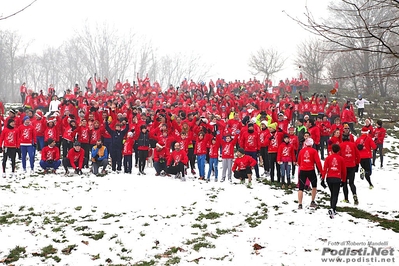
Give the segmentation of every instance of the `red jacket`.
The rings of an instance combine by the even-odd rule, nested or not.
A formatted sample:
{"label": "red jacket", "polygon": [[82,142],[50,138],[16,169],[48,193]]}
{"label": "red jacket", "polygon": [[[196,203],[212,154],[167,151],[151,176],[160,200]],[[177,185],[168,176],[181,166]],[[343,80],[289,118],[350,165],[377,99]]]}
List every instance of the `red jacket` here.
{"label": "red jacket", "polygon": [[26,126],[26,125],[22,124],[24,125],[19,126],[18,131],[19,129],[19,144],[22,145],[31,145],[36,143],[36,139],[35,130],[33,126],[31,125]]}
{"label": "red jacket", "polygon": [[7,127],[4,127],[3,131],[1,132],[0,139],[0,147],[14,148],[18,148],[20,146],[19,143],[20,138],[19,137],[19,131],[17,128],[13,128],[11,129]]}
{"label": "red jacket", "polygon": [[315,125],[316,126],[313,126],[309,128],[308,129],[308,133],[309,131],[310,135],[314,142],[314,144],[319,145],[320,143],[320,128]]}
{"label": "red jacket", "polygon": [[337,178],[341,179],[341,182],[346,182],[346,176],[347,172],[346,168],[345,161],[339,154],[333,154],[326,157],[324,164],[324,171],[322,175],[322,179],[329,178]]}
{"label": "red jacket", "polygon": [[101,139],[102,135],[103,128],[99,127],[100,128],[93,128],[90,133],[90,138],[89,143],[95,145],[97,141]]}
{"label": "red jacket", "polygon": [[234,159],[234,149],[236,145],[238,137],[237,139],[237,137],[228,142],[224,140],[223,139],[221,144],[222,146],[222,159]]}
{"label": "red jacket", "polygon": [[306,146],[300,150],[297,161],[299,166],[299,170],[309,171],[315,169],[315,164],[320,173],[322,173],[322,167],[319,155],[316,149],[314,149],[311,147]]}
{"label": "red jacket", "polygon": [[[356,144],[359,151],[360,157],[361,159],[368,158],[372,158],[372,154],[371,149],[375,150],[377,147],[375,143],[372,139],[372,138],[367,135],[369,134],[362,134],[358,139],[357,137],[355,144]],[[360,147],[361,144],[363,146],[362,149],[359,149]]]}
{"label": "red jacket", "polygon": [[277,162],[295,162],[296,160],[294,146],[290,143],[286,143],[283,141],[279,146],[277,154]]}
{"label": "red jacket", "polygon": [[383,144],[386,133],[386,129],[382,127],[376,127],[374,131],[374,135],[373,137],[376,144]]}
{"label": "red jacket", "polygon": [[255,159],[248,155],[244,155],[243,157],[237,157],[234,162],[232,168],[232,172],[237,171],[244,170],[248,167],[254,167],[257,163]]}
{"label": "red jacket", "polygon": [[[68,152],[67,157],[73,169],[79,168],[82,169],[84,160],[84,149],[81,148],[78,153],[75,149],[76,148],[71,148]],[[77,161],[78,165],[75,164]]]}
{"label": "red jacket", "polygon": [[78,134],[78,141],[81,143],[87,144],[89,143],[91,138],[90,137],[90,130],[88,126],[82,127],[84,126],[79,126],[76,131],[76,134]]}
{"label": "red jacket", "polygon": [[52,147],[48,146],[46,146],[42,149],[41,154],[41,160],[45,161],[50,160],[58,161],[60,158],[60,152],[58,147],[56,146]]}
{"label": "red jacket", "polygon": [[172,162],[176,165],[180,162],[181,162],[186,165],[188,162],[188,158],[186,152],[182,150],[176,151],[178,150],[174,150],[170,155],[168,158],[167,162],[167,166],[171,166]]}
{"label": "red jacket", "polygon": [[259,133],[259,137],[260,147],[268,147],[270,142],[269,138],[270,136],[270,131],[267,129],[263,130],[262,129]]}
{"label": "red jacket", "polygon": [[134,138],[129,138],[129,137],[125,140],[123,148],[122,153],[123,156],[128,155],[132,155],[133,153],[133,146],[135,141]]}
{"label": "red jacket", "polygon": [[295,152],[298,151],[299,147],[299,141],[298,136],[294,135],[296,134],[291,135],[290,133],[289,138],[290,136],[290,142],[293,146]]}
{"label": "red jacket", "polygon": [[207,154],[207,146],[209,142],[210,135],[206,133],[201,141],[198,136],[196,140],[194,153],[197,155],[203,155]]}
{"label": "red jacket", "polygon": [[169,149],[168,149],[164,147],[165,148],[163,148],[159,150],[155,148],[154,151],[154,162],[159,162],[161,158],[165,160],[166,163],[170,155],[170,153]]}
{"label": "red jacket", "polygon": [[221,146],[221,142],[220,138],[216,138],[216,140],[215,144],[212,143],[212,139],[210,139],[209,144],[209,158],[218,158],[219,156],[219,151]]}
{"label": "red jacket", "polygon": [[340,144],[340,154],[343,158],[345,162],[346,167],[354,167],[360,163],[360,155],[355,143],[350,141],[345,141]]}
{"label": "red jacket", "polygon": [[34,117],[31,121],[33,126],[34,127],[36,136],[44,136],[44,134],[46,127],[46,119],[44,118],[39,119],[35,118]]}
{"label": "red jacket", "polygon": [[240,147],[242,147],[245,151],[252,152],[256,152],[260,150],[260,142],[259,133],[256,131],[252,132],[254,133],[248,133],[250,132],[246,131],[244,132],[243,132],[241,137],[240,138]]}
{"label": "red jacket", "polygon": [[282,143],[284,134],[283,132],[279,132],[275,131],[273,134],[272,132],[269,138],[270,142],[268,149],[268,153],[277,153],[278,151],[278,146]]}
{"label": "red jacket", "polygon": [[58,128],[55,126],[49,127],[47,126],[44,133],[44,140],[46,141],[50,138],[51,138],[57,142],[59,142],[60,138],[60,136],[58,132]]}

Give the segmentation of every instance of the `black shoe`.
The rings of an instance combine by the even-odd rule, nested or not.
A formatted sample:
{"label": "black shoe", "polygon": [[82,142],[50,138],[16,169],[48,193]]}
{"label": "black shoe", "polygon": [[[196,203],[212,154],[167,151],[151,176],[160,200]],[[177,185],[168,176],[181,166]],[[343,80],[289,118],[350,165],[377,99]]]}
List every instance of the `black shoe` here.
{"label": "black shoe", "polygon": [[147,174],[143,171],[141,171],[139,172],[143,175],[145,175]]}
{"label": "black shoe", "polygon": [[302,209],[303,208],[302,204],[299,204],[298,207],[298,209]]}

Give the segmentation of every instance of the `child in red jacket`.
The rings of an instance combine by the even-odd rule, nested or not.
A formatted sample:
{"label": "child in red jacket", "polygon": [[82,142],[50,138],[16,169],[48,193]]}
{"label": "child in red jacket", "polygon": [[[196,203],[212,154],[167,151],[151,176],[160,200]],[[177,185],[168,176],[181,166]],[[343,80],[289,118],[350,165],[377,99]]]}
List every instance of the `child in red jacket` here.
{"label": "child in red jacket", "polygon": [[133,139],[134,133],[130,131],[129,131],[127,135],[127,137],[125,141],[124,141],[122,153],[123,157],[124,174],[125,173],[132,173],[132,158],[134,142],[135,142],[134,137]]}
{"label": "child in red jacket", "polygon": [[220,137],[214,137],[210,140],[209,147],[209,166],[207,178],[207,181],[210,182],[210,177],[213,170],[215,174],[215,182],[219,181],[218,180],[218,163],[219,151],[221,144]]}
{"label": "child in red jacket", "polygon": [[281,172],[282,189],[283,188],[285,188],[285,176],[287,176],[288,189],[289,188],[291,188],[291,181],[290,177],[291,169],[292,164],[296,161],[294,146],[290,143],[290,138],[287,134],[283,136],[283,141],[279,146],[277,154],[277,161],[281,168],[280,172]]}
{"label": "child in red jacket", "polygon": [[248,178],[248,187],[252,186],[251,180],[252,182],[252,169],[257,163],[255,159],[248,155],[245,155],[245,153],[244,149],[240,148],[239,148],[237,152],[237,158],[236,158],[232,167],[232,172],[234,172],[234,177],[241,180],[241,184],[245,184],[245,179]]}

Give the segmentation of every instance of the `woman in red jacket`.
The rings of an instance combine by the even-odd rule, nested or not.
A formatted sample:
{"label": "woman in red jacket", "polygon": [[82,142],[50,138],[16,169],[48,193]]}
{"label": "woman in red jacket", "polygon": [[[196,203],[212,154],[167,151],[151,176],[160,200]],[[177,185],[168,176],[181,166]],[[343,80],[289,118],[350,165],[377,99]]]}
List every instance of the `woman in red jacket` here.
{"label": "woman in red jacket", "polygon": [[13,118],[11,118],[7,121],[7,125],[2,132],[0,136],[0,152],[3,152],[2,146],[3,148],[4,146],[4,152],[3,159],[2,163],[3,171],[3,178],[7,177],[6,176],[6,163],[9,157],[11,159],[12,173],[10,177],[16,177],[15,168],[16,163],[15,161],[17,150],[18,147],[19,149],[19,131],[15,126],[15,122]]}
{"label": "woman in red jacket", "polygon": [[281,172],[282,189],[283,188],[285,188],[285,176],[287,176],[288,189],[289,188],[291,188],[291,177],[290,179],[291,168],[292,164],[296,161],[294,146],[290,143],[290,139],[289,135],[285,134],[283,138],[283,142],[279,145],[279,148],[277,154],[277,161],[281,168],[280,172]]}
{"label": "woman in red jacket", "polygon": [[322,171],[322,167],[319,155],[316,149],[312,148],[313,144],[314,144],[313,139],[309,137],[304,142],[305,147],[300,150],[298,157],[297,163],[299,166],[299,180],[298,203],[299,201],[298,209],[302,209],[303,192],[307,178],[312,185],[311,202],[310,207],[318,207],[314,200],[316,196],[317,190],[317,178],[315,170],[315,164],[320,174]]}
{"label": "woman in red jacket", "polygon": [[357,149],[359,150],[360,158],[361,158],[360,163],[360,164],[362,168],[360,178],[362,179],[365,177],[369,184],[369,188],[373,190],[373,185],[371,181],[371,177],[372,171],[371,165],[372,151],[370,150],[375,150],[377,147],[375,143],[369,135],[369,132],[367,128],[363,127],[361,132],[361,136],[359,136],[356,140]]}
{"label": "woman in red jacket", "polygon": [[331,194],[330,199],[330,205],[331,209],[328,212],[332,219],[336,213],[336,207],[341,184],[346,182],[346,176],[347,172],[345,162],[343,158],[338,154],[340,150],[340,146],[337,144],[332,144],[332,154],[327,157],[324,163],[324,171],[322,175],[322,180],[321,184],[324,188],[326,187],[325,183],[325,179],[327,179],[327,183]]}

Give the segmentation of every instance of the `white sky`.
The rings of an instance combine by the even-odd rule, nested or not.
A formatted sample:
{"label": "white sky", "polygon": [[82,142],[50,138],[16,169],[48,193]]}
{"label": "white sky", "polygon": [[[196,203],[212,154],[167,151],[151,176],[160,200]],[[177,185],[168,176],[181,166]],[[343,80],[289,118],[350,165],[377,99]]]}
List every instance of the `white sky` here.
{"label": "white sky", "polygon": [[[228,1],[224,0],[166,0],[114,0],[110,1],[102,0],[39,0],[30,7],[18,15],[0,22],[0,30],[16,30],[23,37],[26,42],[31,42],[31,50],[39,53],[42,47],[59,45],[68,38],[88,20],[91,24],[100,23],[106,21],[110,26],[114,26],[122,32],[130,29],[148,38],[159,51],[167,53],[180,51],[189,53],[193,51],[214,65],[212,73],[213,78],[223,77],[228,80],[241,79],[247,80],[252,76],[249,71],[248,60],[251,53],[256,51],[260,47],[274,47],[288,57],[284,70],[277,75],[274,80],[289,78],[297,75],[298,69],[291,60],[296,51],[296,45],[311,36],[281,11],[285,10],[290,15],[303,17],[306,5],[316,16],[326,14],[327,0],[281,0],[277,1],[265,0]],[[0,15],[5,16],[14,12],[29,4],[32,0],[0,1]]]}

